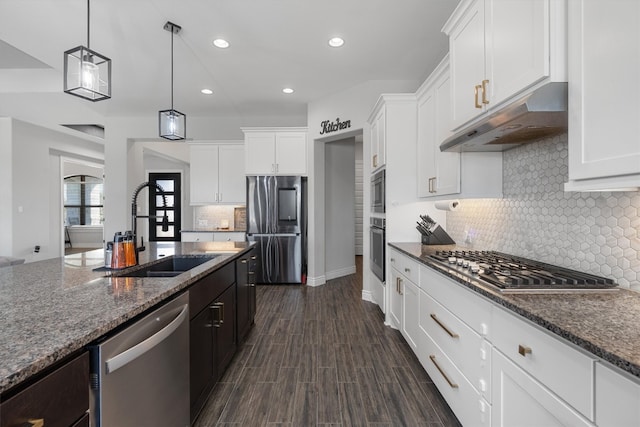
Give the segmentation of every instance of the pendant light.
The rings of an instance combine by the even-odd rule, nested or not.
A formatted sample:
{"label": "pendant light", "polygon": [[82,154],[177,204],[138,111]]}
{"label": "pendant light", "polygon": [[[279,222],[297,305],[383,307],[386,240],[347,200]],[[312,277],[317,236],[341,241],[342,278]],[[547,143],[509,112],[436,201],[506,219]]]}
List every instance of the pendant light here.
{"label": "pendant light", "polygon": [[64,92],[89,100],[93,102],[111,98],[111,60],[104,56],[90,49],[90,0],[87,0],[87,47],[79,46],[64,52]]}
{"label": "pendant light", "polygon": [[168,21],[163,28],[166,30],[171,32],[171,109],[159,111],[159,123],[160,137],[171,140],[184,140],[186,137],[186,116],[173,108],[173,80],[174,82],[173,73],[174,64],[173,53],[173,42],[174,34],[178,34],[181,30],[181,27]]}

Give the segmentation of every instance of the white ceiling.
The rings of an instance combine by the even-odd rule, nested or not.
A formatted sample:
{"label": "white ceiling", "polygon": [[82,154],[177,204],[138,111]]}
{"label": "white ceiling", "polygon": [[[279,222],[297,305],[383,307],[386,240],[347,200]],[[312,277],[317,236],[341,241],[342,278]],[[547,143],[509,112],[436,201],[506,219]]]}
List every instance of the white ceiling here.
{"label": "white ceiling", "polygon": [[[233,115],[245,116],[262,115],[273,116],[306,115],[307,103],[371,80],[423,80],[447,52],[447,38],[439,31],[459,0],[91,0],[91,48],[113,60],[112,99],[95,103],[78,99],[103,116],[148,116],[170,107],[170,76],[171,34],[163,29],[165,22],[170,21],[182,26],[182,32],[175,36],[175,94],[174,107],[188,116]],[[49,95],[62,92],[62,64],[64,51],[87,43],[86,0],[0,0],[0,95],[27,93]],[[347,41],[341,49],[329,48],[326,41],[337,34]],[[225,50],[213,47],[212,40],[219,37],[230,41],[231,47]],[[295,88],[295,94],[285,95],[280,91],[285,87]],[[209,97],[199,92],[206,87],[215,93]]]}

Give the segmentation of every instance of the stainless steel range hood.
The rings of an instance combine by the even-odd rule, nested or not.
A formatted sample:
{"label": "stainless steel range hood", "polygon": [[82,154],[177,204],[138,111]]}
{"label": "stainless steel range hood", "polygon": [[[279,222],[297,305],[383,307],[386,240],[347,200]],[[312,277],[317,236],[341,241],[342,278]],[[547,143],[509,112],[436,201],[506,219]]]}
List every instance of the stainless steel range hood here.
{"label": "stainless steel range hood", "polygon": [[459,152],[468,151],[503,151],[519,145],[566,132],[568,116],[567,83],[549,83],[489,115],[481,121],[456,133],[444,141],[440,147],[441,151]]}

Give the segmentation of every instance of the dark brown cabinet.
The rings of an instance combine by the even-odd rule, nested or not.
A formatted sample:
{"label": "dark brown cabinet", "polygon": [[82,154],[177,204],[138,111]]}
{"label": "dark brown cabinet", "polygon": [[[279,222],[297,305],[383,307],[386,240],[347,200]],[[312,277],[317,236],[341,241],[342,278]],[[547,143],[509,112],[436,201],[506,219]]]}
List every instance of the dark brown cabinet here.
{"label": "dark brown cabinet", "polygon": [[189,288],[190,312],[190,385],[191,417],[192,423],[202,408],[210,392],[217,380],[221,377],[236,351],[236,300],[235,263],[231,262],[200,280]]}
{"label": "dark brown cabinet", "polygon": [[88,426],[89,394],[89,356],[87,352],[75,357],[45,376],[26,387],[0,404],[0,427],[18,427],[34,425],[41,425],[51,427]]}
{"label": "dark brown cabinet", "polygon": [[256,311],[256,286],[255,282],[256,278],[255,274],[257,267],[257,258],[254,250],[253,249],[236,261],[237,302],[237,332],[238,344],[243,341],[253,325]]}

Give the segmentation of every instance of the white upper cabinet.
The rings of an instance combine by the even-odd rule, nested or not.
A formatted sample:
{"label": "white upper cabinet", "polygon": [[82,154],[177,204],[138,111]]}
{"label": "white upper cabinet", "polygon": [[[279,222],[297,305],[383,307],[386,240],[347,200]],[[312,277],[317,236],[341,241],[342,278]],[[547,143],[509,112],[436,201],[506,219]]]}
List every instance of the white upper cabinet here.
{"label": "white upper cabinet", "polygon": [[463,0],[442,30],[449,36],[450,44],[452,107],[452,129],[456,129],[486,113],[515,96],[524,94],[528,89],[549,81],[566,81],[566,4],[564,0]]}
{"label": "white upper cabinet", "polygon": [[371,136],[370,140],[371,148],[370,152],[371,154],[371,170],[374,172],[382,168],[386,163],[386,112],[385,108],[381,108],[376,113],[374,117],[370,119],[370,128]]}
{"label": "white upper cabinet", "polygon": [[244,150],[242,144],[224,144],[192,143],[190,147],[190,205],[229,204],[246,203],[244,164]]}
{"label": "white upper cabinet", "polygon": [[246,166],[245,170],[247,175],[307,175],[307,128],[242,128],[245,135],[245,156]]}
{"label": "white upper cabinet", "polygon": [[451,93],[448,57],[445,57],[416,93],[418,114],[417,157],[417,197],[435,197],[455,194],[459,197],[502,197],[502,154],[496,152],[472,153],[440,152],[440,145],[451,133]]}
{"label": "white upper cabinet", "polygon": [[569,2],[569,146],[569,181],[565,186],[565,190],[574,191],[609,190],[640,187],[640,90],[640,2],[636,0],[612,0],[604,2],[573,0]]}

